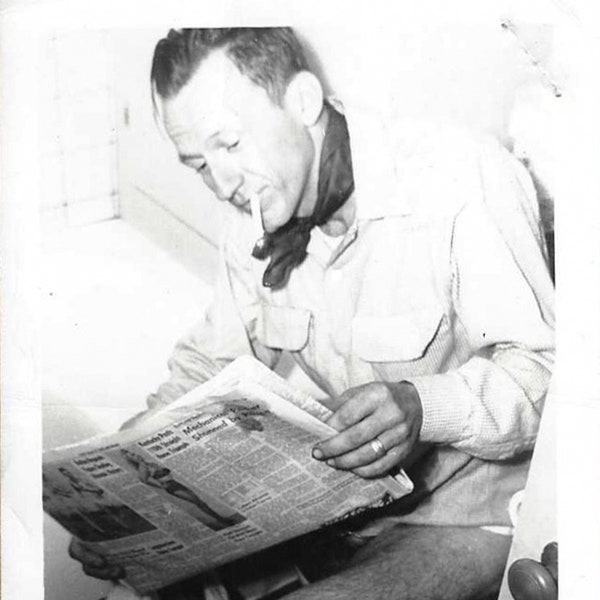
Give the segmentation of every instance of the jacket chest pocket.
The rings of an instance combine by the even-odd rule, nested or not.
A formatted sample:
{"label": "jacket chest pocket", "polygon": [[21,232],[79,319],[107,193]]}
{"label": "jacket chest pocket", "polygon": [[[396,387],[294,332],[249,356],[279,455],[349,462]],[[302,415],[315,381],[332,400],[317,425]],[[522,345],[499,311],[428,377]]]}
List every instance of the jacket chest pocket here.
{"label": "jacket chest pocket", "polygon": [[448,350],[446,346],[448,342],[446,318],[441,308],[431,307],[416,311],[388,316],[356,316],[352,322],[353,351],[362,360],[371,363],[383,378],[395,378],[403,376],[434,373],[438,371]]}
{"label": "jacket chest pocket", "polygon": [[301,351],[308,342],[309,333],[312,315],[311,311],[304,309],[267,304],[263,304],[257,318],[256,335],[259,341],[264,345],[270,348],[294,352]]}

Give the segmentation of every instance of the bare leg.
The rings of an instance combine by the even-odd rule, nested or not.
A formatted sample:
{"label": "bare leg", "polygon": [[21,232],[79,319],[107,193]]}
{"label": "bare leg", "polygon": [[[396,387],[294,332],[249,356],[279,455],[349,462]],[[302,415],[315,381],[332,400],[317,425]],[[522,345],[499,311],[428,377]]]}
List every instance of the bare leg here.
{"label": "bare leg", "polygon": [[346,600],[350,599],[371,600],[482,600],[488,596],[495,598],[498,592],[509,549],[511,538],[487,532],[477,528],[431,527],[421,526],[397,526],[383,533],[357,552],[345,570],[286,596],[286,600]]}

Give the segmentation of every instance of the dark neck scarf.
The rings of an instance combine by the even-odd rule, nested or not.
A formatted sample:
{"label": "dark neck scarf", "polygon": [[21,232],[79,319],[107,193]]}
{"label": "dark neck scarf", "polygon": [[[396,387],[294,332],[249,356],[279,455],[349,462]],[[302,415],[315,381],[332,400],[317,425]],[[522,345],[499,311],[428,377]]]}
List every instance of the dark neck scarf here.
{"label": "dark neck scarf", "polygon": [[287,282],[292,269],[301,264],[307,256],[306,248],[310,240],[310,233],[313,227],[325,224],[330,218],[345,202],[353,192],[354,186],[349,136],[345,117],[326,103],[329,118],[321,150],[317,196],[317,200],[312,215],[308,217],[293,217],[283,226],[271,234],[265,232],[264,237],[258,241],[251,254],[256,258],[263,259],[270,257],[270,261],[263,275],[263,286],[274,289],[282,288]]}

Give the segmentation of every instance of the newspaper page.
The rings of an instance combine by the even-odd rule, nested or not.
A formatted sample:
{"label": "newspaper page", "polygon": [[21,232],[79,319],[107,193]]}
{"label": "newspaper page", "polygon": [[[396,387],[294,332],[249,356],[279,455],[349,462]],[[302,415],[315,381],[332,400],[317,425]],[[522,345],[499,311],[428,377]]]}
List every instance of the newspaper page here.
{"label": "newspaper page", "polygon": [[125,568],[125,580],[141,594],[273,545],[344,518],[369,506],[383,505],[412,491],[412,484],[403,472],[394,478],[366,481],[348,472],[335,470],[311,458],[311,448],[318,439],[331,436],[334,431],[321,420],[330,413],[324,406],[290,386],[255,359],[241,357],[212,380],[189,393],[172,405],[149,414],[131,429],[45,453],[43,473],[44,510],[111,563]]}

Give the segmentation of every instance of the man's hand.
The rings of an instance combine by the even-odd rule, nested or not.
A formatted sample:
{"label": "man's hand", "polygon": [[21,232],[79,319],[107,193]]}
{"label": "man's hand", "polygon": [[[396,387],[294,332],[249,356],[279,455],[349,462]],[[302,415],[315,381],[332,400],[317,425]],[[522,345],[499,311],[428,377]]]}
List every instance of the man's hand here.
{"label": "man's hand", "polygon": [[105,580],[117,580],[125,576],[124,568],[114,565],[109,565],[104,557],[92,551],[76,538],[72,538],[69,548],[69,555],[82,564],[83,570],[89,576]]}
{"label": "man's hand", "polygon": [[341,432],[327,440],[318,443],[313,450],[313,458],[326,461],[331,466],[339,469],[350,470],[362,477],[372,478],[384,475],[394,467],[401,466],[417,442],[422,424],[423,412],[421,402],[417,390],[408,382],[393,383],[387,382],[375,382],[348,389],[338,400],[338,407],[327,423]]}

